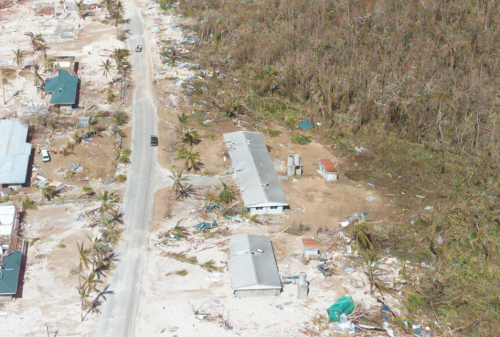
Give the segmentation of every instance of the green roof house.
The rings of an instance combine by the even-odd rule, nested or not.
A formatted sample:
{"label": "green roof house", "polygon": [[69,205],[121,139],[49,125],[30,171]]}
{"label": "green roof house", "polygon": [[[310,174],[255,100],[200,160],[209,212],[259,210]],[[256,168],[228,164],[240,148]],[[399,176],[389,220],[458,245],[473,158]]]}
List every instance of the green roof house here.
{"label": "green roof house", "polygon": [[0,267],[0,299],[12,298],[17,292],[20,271],[22,255],[21,251],[15,251],[11,253],[4,255]]}
{"label": "green roof house", "polygon": [[57,76],[53,78],[45,80],[45,92],[51,93],[51,99],[49,103],[59,105],[73,105],[76,103],[78,86],[79,78],[66,70],[60,69]]}

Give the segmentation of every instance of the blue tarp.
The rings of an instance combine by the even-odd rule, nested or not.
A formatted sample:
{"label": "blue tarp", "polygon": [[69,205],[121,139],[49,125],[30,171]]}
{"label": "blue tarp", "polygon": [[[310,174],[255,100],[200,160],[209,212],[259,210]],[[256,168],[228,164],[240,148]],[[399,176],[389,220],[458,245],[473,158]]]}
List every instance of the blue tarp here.
{"label": "blue tarp", "polygon": [[303,120],[305,121],[302,121],[297,125],[304,130],[307,130],[313,127],[313,124],[307,120]]}

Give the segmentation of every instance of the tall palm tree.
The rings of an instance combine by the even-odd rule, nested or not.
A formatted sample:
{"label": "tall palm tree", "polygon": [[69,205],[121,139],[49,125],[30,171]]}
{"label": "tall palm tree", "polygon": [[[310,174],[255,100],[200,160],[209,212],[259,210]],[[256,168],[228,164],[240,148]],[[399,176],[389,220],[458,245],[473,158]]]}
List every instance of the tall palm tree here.
{"label": "tall palm tree", "polygon": [[118,11],[119,12],[123,15],[125,12],[125,7],[122,1],[120,0],[118,0],[115,5],[114,7],[114,11]]}
{"label": "tall palm tree", "polygon": [[100,66],[100,67],[103,71],[103,74],[106,78],[107,81],[108,77],[106,77],[110,74],[112,66],[112,62],[108,59],[105,60],[107,61],[100,61],[103,63]]}
{"label": "tall palm tree", "polygon": [[111,14],[111,19],[117,31],[117,35],[118,33],[118,28],[120,24],[124,22],[124,19],[122,11],[116,10]]}
{"label": "tall palm tree", "polygon": [[13,52],[15,56],[14,58],[14,62],[19,66],[23,64],[25,55],[25,51],[18,49],[17,50],[13,50]]}
{"label": "tall palm tree", "polygon": [[9,80],[14,73],[14,70],[10,68],[1,67],[1,78],[3,94],[4,104],[5,106],[7,103],[5,95],[5,85],[9,85],[10,84]]}
{"label": "tall palm tree", "polygon": [[110,250],[108,244],[101,239],[100,239],[96,237],[93,239],[89,236],[87,235],[88,240],[92,243],[90,248],[91,252],[92,250],[94,270],[97,263],[98,263],[104,259],[104,258]]}
{"label": "tall palm tree", "polygon": [[172,191],[174,191],[178,194],[185,189],[189,180],[187,177],[183,177],[182,175],[182,171],[178,170],[177,172],[172,172],[172,174],[168,177],[173,180]]}
{"label": "tall palm tree", "polygon": [[79,0],[81,1],[76,1],[75,3],[77,7],[78,14],[80,18],[85,20],[86,8],[86,6],[83,0]]}
{"label": "tall palm tree", "polygon": [[118,71],[122,71],[121,70],[125,64],[130,53],[127,49],[117,48],[115,48],[110,57],[115,61],[116,65]]}
{"label": "tall palm tree", "polygon": [[43,84],[43,80],[44,81],[40,74],[41,70],[40,64],[34,63],[33,66],[34,84],[38,91],[40,85]]}
{"label": "tall palm tree", "polygon": [[35,53],[37,50],[39,44],[45,44],[46,42],[44,38],[43,38],[41,34],[35,34],[31,32],[28,32],[23,35],[30,37],[30,42],[32,45],[33,49],[33,53]]}
{"label": "tall palm tree", "polygon": [[184,135],[182,141],[185,143],[189,144],[191,147],[201,142],[201,139],[196,131],[192,129],[189,129]]}
{"label": "tall palm tree", "polygon": [[47,52],[50,48],[48,46],[45,42],[41,42],[37,44],[36,51],[38,51],[42,52],[43,55],[45,60],[47,60]]}
{"label": "tall palm tree", "polygon": [[200,161],[200,157],[199,153],[190,151],[185,151],[183,152],[179,151],[177,155],[181,158],[185,159],[184,169],[185,168],[188,172],[192,169],[196,170],[194,171],[199,171],[202,165],[202,162]]}
{"label": "tall palm tree", "polygon": [[105,213],[113,208],[114,200],[112,197],[111,193],[109,191],[105,190],[97,195],[97,199],[101,202],[100,207],[99,205],[98,210],[101,215],[101,227],[103,222]]}
{"label": "tall palm tree", "polygon": [[90,266],[92,265],[92,260],[91,262],[90,256],[92,252],[90,248],[86,248],[85,249],[83,241],[80,245],[77,241],[78,255],[79,259],[78,266],[75,271],[76,273],[80,273],[84,271],[84,267],[88,270],[90,270]]}
{"label": "tall palm tree", "polygon": [[114,0],[102,0],[101,4],[105,7],[108,14],[111,14],[113,11],[114,10],[116,1]]}
{"label": "tall palm tree", "polygon": [[182,132],[184,132],[184,129],[188,121],[189,117],[183,112],[181,114],[177,114],[178,119],[181,131]]}
{"label": "tall palm tree", "polygon": [[56,190],[55,186],[49,186],[51,185],[41,188],[42,198],[42,202],[45,198],[46,199],[49,201],[54,198],[54,197],[56,194]]}

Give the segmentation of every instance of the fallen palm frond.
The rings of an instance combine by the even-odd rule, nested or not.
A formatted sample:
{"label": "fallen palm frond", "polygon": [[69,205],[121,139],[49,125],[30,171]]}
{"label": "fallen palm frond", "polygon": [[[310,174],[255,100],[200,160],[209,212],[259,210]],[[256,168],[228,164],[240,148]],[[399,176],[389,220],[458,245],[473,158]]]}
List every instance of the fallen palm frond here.
{"label": "fallen palm frond", "polygon": [[180,262],[194,264],[198,264],[198,262],[197,257],[192,256],[190,257],[186,257],[188,256],[184,253],[177,253],[169,252],[165,255],[176,260]]}
{"label": "fallen palm frond", "polygon": [[209,272],[213,272],[218,270],[218,269],[215,265],[215,261],[213,260],[209,260],[201,265],[201,267],[205,269]]}

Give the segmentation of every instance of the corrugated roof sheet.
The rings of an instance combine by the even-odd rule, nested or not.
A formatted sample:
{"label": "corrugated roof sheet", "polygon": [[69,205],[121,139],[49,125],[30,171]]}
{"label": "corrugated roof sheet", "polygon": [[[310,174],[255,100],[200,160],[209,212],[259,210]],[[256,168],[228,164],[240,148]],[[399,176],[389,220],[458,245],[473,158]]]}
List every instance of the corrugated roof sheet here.
{"label": "corrugated roof sheet", "polygon": [[337,172],[337,171],[334,164],[333,163],[330,159],[319,159],[319,160],[323,166],[326,172],[332,173]]}
{"label": "corrugated roof sheet", "polygon": [[316,239],[302,239],[303,244],[306,249],[317,250],[319,250],[318,246],[317,241]]}
{"label": "corrugated roof sheet", "polygon": [[240,188],[242,198],[246,207],[283,206],[288,206],[288,202],[262,136],[262,134],[255,132],[246,132],[240,131],[238,132],[223,134],[231,161],[231,165]]}
{"label": "corrugated roof sheet", "polygon": [[[228,264],[228,269],[230,273],[231,284],[234,290],[271,289],[280,289],[282,287],[271,241],[268,236],[245,234],[231,236],[228,246],[230,257]],[[258,253],[257,249],[263,251]]]}
{"label": "corrugated roof sheet", "polygon": [[20,251],[15,251],[7,255],[4,255],[2,263],[0,267],[0,294],[5,295],[16,294],[17,292],[18,281],[20,269],[22,254]]}
{"label": "corrugated roof sheet", "polygon": [[76,98],[78,82],[78,76],[74,76],[64,69],[60,69],[58,72],[58,76],[46,80],[45,85],[45,92],[48,92],[52,94],[50,104],[73,104],[76,102]]}
{"label": "corrugated roof sheet", "polygon": [[20,119],[9,119],[5,120],[0,120],[0,184],[22,184],[26,182],[28,164],[32,146],[28,143],[26,141],[28,133],[28,126]]}

